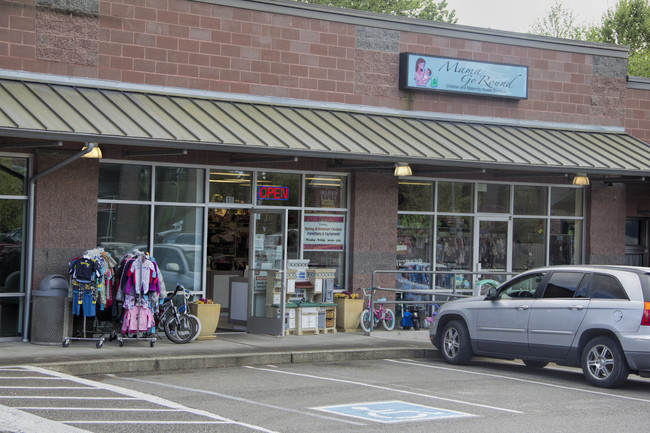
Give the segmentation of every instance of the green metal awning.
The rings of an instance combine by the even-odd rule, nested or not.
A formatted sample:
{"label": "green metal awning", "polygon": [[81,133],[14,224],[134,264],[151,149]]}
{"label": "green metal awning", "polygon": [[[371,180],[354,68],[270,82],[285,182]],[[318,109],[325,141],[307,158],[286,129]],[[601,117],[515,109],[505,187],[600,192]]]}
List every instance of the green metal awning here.
{"label": "green metal awning", "polygon": [[414,114],[404,111],[344,109],[342,105],[332,106],[318,105],[310,106],[248,100],[219,99],[207,93],[195,92],[187,93],[138,90],[134,86],[96,87],[65,82],[47,82],[14,78],[0,78],[0,133],[7,136],[177,148],[335,158],[375,161],[525,170],[536,170],[650,176],[650,146],[622,131],[570,129],[442,120],[420,113]]}

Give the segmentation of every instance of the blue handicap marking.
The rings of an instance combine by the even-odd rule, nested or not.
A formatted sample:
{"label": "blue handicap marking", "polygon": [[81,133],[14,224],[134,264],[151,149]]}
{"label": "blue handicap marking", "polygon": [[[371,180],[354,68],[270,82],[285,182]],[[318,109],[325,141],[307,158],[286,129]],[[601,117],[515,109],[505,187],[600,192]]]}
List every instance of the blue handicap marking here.
{"label": "blue handicap marking", "polygon": [[348,416],[381,423],[392,423],[431,420],[466,417],[472,417],[474,415],[461,412],[448,410],[395,400],[391,401],[359,403],[319,407],[314,409],[336,414]]}

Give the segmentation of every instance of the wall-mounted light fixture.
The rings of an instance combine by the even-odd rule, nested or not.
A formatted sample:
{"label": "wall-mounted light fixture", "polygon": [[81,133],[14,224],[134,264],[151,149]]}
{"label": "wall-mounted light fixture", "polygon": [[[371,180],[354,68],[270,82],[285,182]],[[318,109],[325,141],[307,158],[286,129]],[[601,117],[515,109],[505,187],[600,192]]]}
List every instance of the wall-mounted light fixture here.
{"label": "wall-mounted light fixture", "polygon": [[102,158],[102,153],[100,149],[96,143],[87,143],[87,145],[82,148],[82,152],[88,152],[81,156],[84,158],[93,158],[97,159]]}
{"label": "wall-mounted light fixture", "polygon": [[580,185],[585,186],[590,184],[590,183],[589,179],[585,173],[578,173],[573,179],[572,183],[574,184],[572,185]]}
{"label": "wall-mounted light fixture", "polygon": [[406,163],[399,162],[395,164],[394,176],[410,176],[412,175],[412,171],[408,163]]}

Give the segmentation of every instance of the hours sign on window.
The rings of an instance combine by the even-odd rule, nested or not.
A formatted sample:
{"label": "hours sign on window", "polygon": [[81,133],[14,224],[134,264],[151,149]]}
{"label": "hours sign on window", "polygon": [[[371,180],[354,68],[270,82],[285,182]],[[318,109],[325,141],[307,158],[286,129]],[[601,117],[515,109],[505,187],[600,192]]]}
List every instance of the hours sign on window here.
{"label": "hours sign on window", "polygon": [[303,250],[308,251],[319,250],[344,251],[345,235],[345,215],[309,214],[304,216],[304,239]]}

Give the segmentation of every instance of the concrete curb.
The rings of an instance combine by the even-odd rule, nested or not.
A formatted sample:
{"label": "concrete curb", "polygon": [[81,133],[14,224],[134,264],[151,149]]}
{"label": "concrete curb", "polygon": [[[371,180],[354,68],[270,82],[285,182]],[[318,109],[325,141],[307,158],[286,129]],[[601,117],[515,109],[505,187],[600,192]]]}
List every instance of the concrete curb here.
{"label": "concrete curb", "polygon": [[39,363],[37,366],[68,374],[81,376],[85,375],[171,371],[258,365],[321,362],[406,358],[432,358],[437,351],[433,348],[429,349],[406,347],[388,348],[316,350],[235,354],[179,356],[151,358],[139,358],[108,360],[91,360],[60,363]]}

